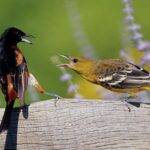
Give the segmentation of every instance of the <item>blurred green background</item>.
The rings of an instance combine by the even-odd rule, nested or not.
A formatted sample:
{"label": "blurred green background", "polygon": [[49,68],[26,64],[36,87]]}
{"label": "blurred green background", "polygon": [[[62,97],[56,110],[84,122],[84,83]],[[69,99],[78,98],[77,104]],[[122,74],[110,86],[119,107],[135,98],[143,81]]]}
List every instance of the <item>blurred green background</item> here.
{"label": "blurred green background", "polygon": [[[50,61],[50,57],[58,54],[77,55],[85,55],[81,52],[81,48],[74,35],[75,35],[73,26],[76,26],[76,22],[78,24],[70,14],[72,10],[76,7],[80,20],[79,20],[86,38],[92,47],[96,54],[98,58],[114,58],[119,57],[119,52],[122,47],[121,43],[122,39],[122,33],[123,19],[124,15],[121,10],[125,5],[119,0],[61,0],[17,0],[6,0],[4,1],[0,0],[0,32],[2,33],[5,28],[13,26],[23,30],[27,33],[34,35],[37,38],[31,39],[34,45],[29,45],[24,43],[20,43],[19,46],[23,52],[28,62],[29,69],[36,77],[43,87],[47,90],[58,94],[62,96],[68,97],[66,91],[67,85],[59,80],[61,73],[59,69]],[[150,32],[149,28],[150,24],[150,21],[148,17],[150,10],[150,0],[134,0],[133,5],[135,10],[135,14],[136,22],[142,26],[142,32],[148,41],[150,38]],[[48,99],[48,96],[40,96],[40,99]],[[78,75],[71,72],[74,76],[74,78],[78,78]]]}

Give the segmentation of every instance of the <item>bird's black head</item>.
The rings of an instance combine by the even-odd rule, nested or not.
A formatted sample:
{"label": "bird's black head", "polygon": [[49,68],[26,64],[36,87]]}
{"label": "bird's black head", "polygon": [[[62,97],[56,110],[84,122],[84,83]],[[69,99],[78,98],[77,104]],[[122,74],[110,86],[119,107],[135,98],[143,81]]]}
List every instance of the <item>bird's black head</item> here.
{"label": "bird's black head", "polygon": [[8,28],[2,33],[1,37],[1,41],[2,41],[6,44],[16,45],[17,43],[21,42],[25,42],[31,44],[33,44],[28,40],[24,38],[27,37],[34,37],[31,35],[27,34],[20,30],[16,28],[12,27],[9,28]]}

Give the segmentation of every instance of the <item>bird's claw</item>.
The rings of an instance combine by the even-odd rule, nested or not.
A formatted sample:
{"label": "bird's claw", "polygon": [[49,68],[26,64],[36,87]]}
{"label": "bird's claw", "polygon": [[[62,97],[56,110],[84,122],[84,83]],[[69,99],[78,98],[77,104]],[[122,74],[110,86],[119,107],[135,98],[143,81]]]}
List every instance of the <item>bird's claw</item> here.
{"label": "bird's claw", "polygon": [[55,108],[57,106],[57,102],[61,99],[62,99],[64,98],[60,96],[56,94],[55,93],[55,98],[54,102]]}
{"label": "bird's claw", "polygon": [[54,101],[55,106],[57,106],[57,102],[61,99],[63,99],[63,97],[59,96],[59,95],[47,92],[44,92],[44,94],[51,96],[55,98],[55,103]]}
{"label": "bird's claw", "polygon": [[130,96],[128,97],[119,98],[121,99],[121,103],[122,101],[126,107],[127,107],[129,112],[131,112],[131,109],[128,102],[129,99],[133,97]]}
{"label": "bird's claw", "polygon": [[56,94],[54,95],[55,99],[62,99],[64,98]]}
{"label": "bird's claw", "polygon": [[126,107],[127,107],[129,112],[131,112],[131,109],[128,102],[125,100],[123,101],[122,101]]}

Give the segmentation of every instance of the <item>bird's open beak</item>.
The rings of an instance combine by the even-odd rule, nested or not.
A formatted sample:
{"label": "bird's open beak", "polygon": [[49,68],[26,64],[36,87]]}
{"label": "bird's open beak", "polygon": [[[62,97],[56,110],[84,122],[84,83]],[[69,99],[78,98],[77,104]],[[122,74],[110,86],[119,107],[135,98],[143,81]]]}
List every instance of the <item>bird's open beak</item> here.
{"label": "bird's open beak", "polygon": [[[64,64],[60,64],[56,66],[63,67],[67,68],[71,65],[68,63]],[[69,59],[70,61],[69,56],[60,54],[59,56],[64,58],[68,60],[69,62]]]}
{"label": "bird's open beak", "polygon": [[27,34],[25,34],[22,38],[21,36],[21,41],[27,43],[31,44],[33,43],[25,38],[27,37],[34,38],[34,36]]}

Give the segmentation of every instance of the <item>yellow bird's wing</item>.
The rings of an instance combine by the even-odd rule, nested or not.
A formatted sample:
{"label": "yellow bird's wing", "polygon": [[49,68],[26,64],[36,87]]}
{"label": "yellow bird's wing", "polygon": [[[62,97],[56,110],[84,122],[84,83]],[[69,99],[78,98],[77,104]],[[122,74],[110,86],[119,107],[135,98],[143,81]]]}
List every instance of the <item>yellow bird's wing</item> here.
{"label": "yellow bird's wing", "polygon": [[105,87],[112,88],[124,89],[137,88],[148,86],[150,86],[150,76],[149,72],[138,66],[124,61],[116,60],[111,60],[111,63],[109,60],[108,62],[106,61],[104,62],[100,65],[102,69],[100,71],[98,76],[98,80],[101,85]]}

